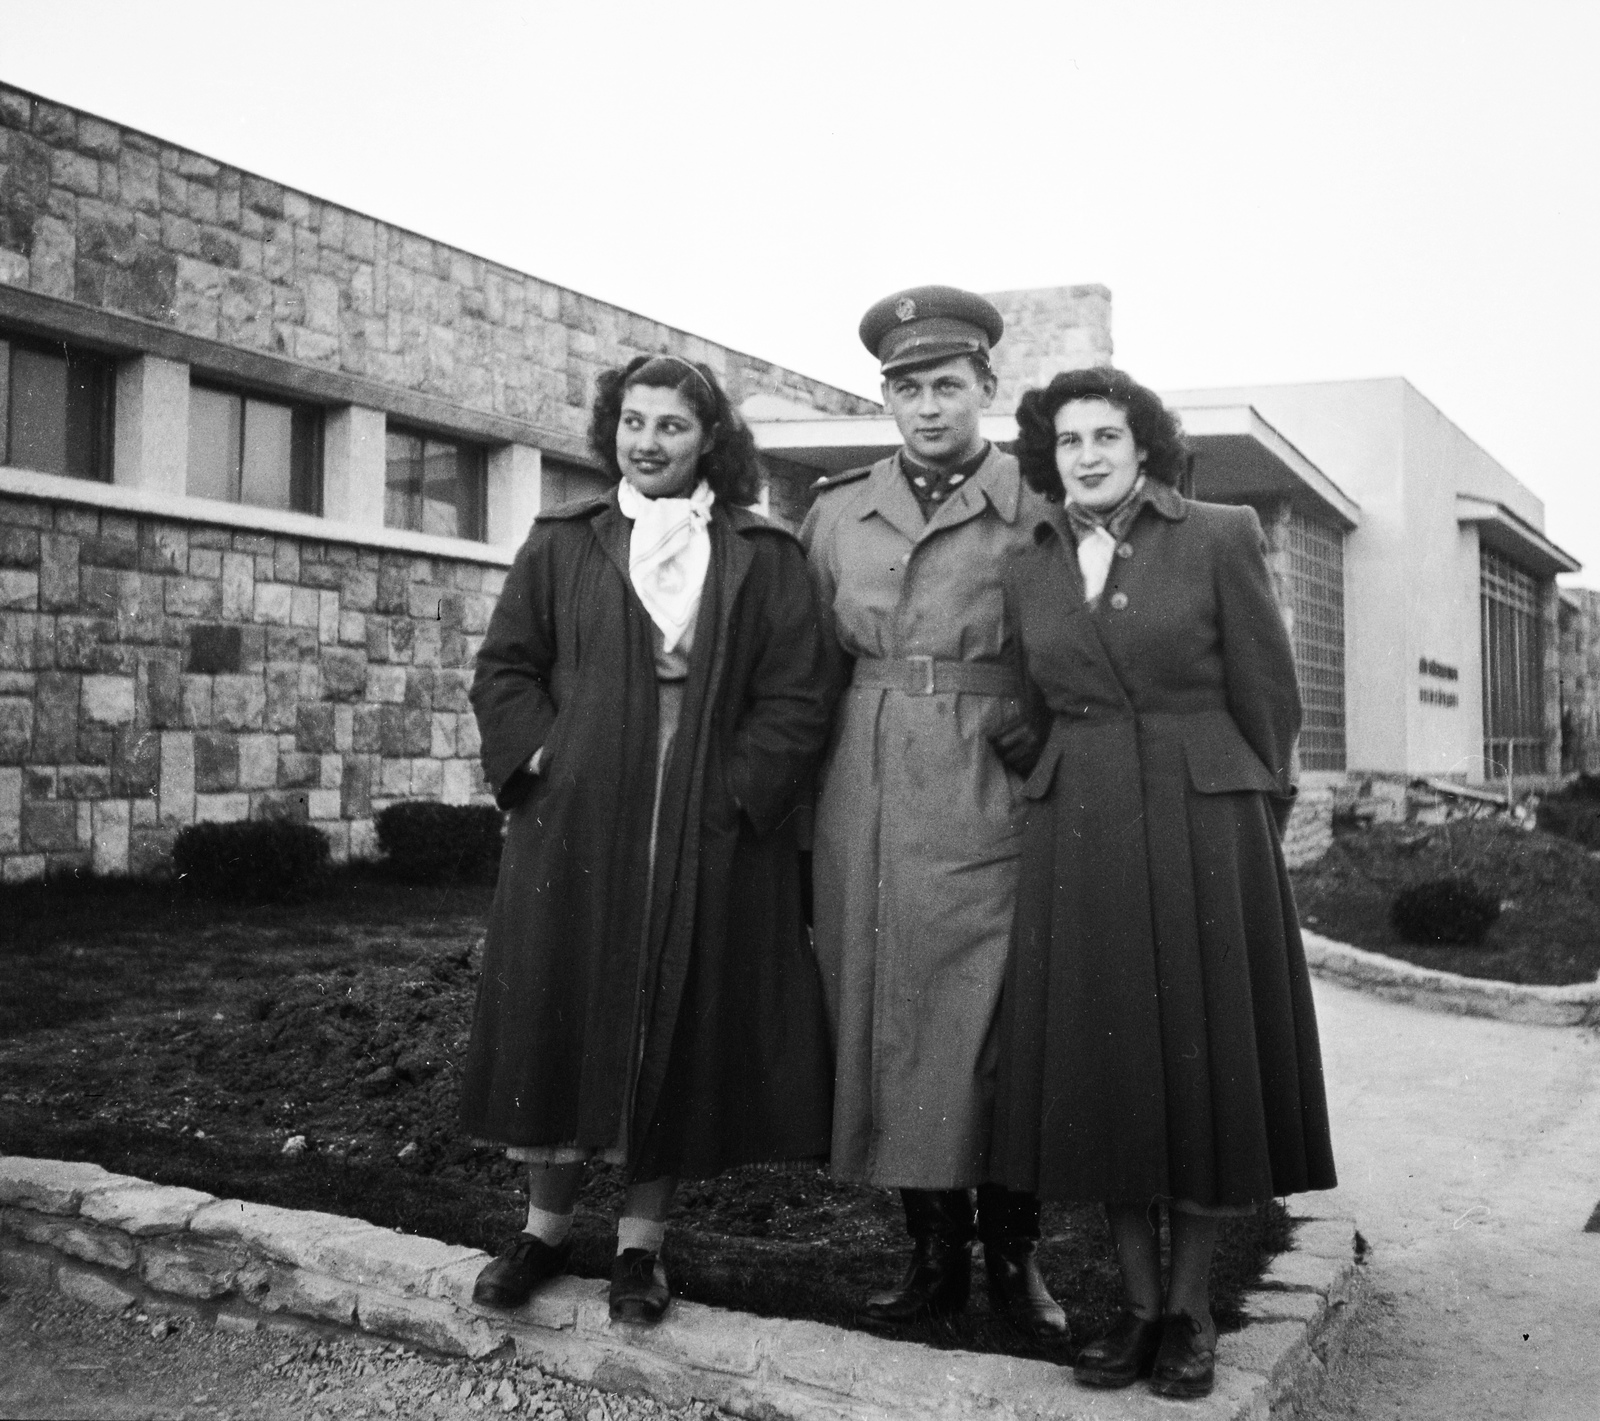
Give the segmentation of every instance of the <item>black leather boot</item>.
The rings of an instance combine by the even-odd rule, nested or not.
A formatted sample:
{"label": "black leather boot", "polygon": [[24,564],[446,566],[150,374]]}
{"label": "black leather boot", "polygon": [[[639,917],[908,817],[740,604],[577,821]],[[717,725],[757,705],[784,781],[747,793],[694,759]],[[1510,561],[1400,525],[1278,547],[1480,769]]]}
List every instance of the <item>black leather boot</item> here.
{"label": "black leather boot", "polygon": [[970,1287],[970,1245],[973,1235],[972,1205],[965,1190],[936,1191],[904,1189],[902,1195],[909,1234],[915,1243],[906,1273],[896,1288],[869,1296],[860,1313],[865,1322],[889,1325],[901,1324],[925,1317],[948,1317],[959,1313],[966,1305]]}
{"label": "black leather boot", "polygon": [[1063,1308],[1052,1297],[1039,1272],[1035,1256],[1039,1232],[1039,1203],[1033,1194],[1009,1191],[1002,1186],[987,1184],[979,1187],[977,1229],[982,1244],[991,1308],[1024,1333],[1043,1340],[1067,1338],[1068,1324]]}

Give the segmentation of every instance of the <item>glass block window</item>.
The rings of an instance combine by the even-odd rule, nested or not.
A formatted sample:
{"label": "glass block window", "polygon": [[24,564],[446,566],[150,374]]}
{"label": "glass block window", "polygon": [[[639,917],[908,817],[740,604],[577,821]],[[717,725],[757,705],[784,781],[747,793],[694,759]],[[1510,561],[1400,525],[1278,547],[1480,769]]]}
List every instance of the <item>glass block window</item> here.
{"label": "glass block window", "polygon": [[385,520],[387,526],[442,536],[484,541],[486,534],[486,457],[482,447],[390,425],[387,433]]}
{"label": "glass block window", "polygon": [[1343,532],[1338,528],[1291,511],[1288,532],[1294,654],[1304,710],[1303,726],[1299,743],[1300,763],[1307,770],[1342,770],[1346,768],[1345,667]]}
{"label": "glass block window", "polygon": [[7,465],[51,474],[109,482],[112,476],[112,420],[115,377],[111,360],[60,343],[9,342],[0,337],[0,450]]}
{"label": "glass block window", "polygon": [[1499,779],[1511,774],[1543,773],[1545,765],[1542,622],[1538,581],[1498,551],[1480,546],[1480,607],[1481,615],[1485,778]]}
{"label": "glass block window", "polygon": [[282,403],[209,386],[193,385],[190,390],[187,492],[193,496],[284,510],[317,513],[321,512],[322,412],[314,407]]}

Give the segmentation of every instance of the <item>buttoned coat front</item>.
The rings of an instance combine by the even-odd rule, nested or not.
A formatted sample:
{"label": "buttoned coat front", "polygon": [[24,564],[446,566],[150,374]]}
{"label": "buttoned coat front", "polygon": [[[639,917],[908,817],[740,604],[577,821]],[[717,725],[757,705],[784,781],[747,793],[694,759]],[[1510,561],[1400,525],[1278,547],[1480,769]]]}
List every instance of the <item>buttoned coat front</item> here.
{"label": "buttoned coat front", "polygon": [[[832,1168],[842,1178],[898,1187],[961,1188],[986,1179],[996,1054],[996,1019],[1010,936],[1022,818],[1019,780],[1002,765],[988,737],[1021,709],[1015,698],[965,693],[918,694],[852,685],[842,695],[818,801],[814,853],[815,940],[837,1049]],[[820,492],[802,532],[841,681],[858,658],[926,657],[1014,667],[1017,658],[1004,613],[1003,570],[1049,506],[1023,484],[1014,458],[993,449],[978,470],[926,522],[894,457]]]}
{"label": "buttoned coat front", "polygon": [[1001,1181],[1045,1196],[1142,1204],[1169,1197],[1208,1207],[1236,1207],[1335,1183],[1316,1023],[1304,953],[1275,821],[1289,805],[1291,757],[1301,715],[1291,648],[1262,553],[1260,525],[1252,509],[1191,502],[1158,485],[1119,545],[1101,598],[1088,605],[1072,539],[1060,523],[1040,523],[1007,582],[1029,674],[1053,713],[1051,736],[1024,790],[1029,799],[1013,955],[1006,991],[993,1172]]}

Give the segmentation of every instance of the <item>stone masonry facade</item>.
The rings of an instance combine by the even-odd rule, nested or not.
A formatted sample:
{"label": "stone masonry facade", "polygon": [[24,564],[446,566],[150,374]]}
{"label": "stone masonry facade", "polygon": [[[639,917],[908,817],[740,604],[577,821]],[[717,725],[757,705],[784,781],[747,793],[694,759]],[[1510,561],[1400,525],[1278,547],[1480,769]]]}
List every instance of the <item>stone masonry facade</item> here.
{"label": "stone masonry facade", "polygon": [[397,798],[486,803],[476,725],[467,700],[472,662],[505,575],[504,567],[134,515],[82,506],[0,497],[0,877],[12,881],[78,868],[138,875],[164,870],[176,832],[192,822],[284,816],[313,823],[328,835],[336,858],[373,853],[373,814]]}
{"label": "stone masonry facade", "polygon": [[837,414],[876,412],[874,403],[777,366],[98,118],[0,84],[0,284],[149,321],[200,338],[425,394],[474,412],[507,418],[542,432],[547,450],[580,457],[596,373],[642,352],[668,350],[711,364],[736,402],[759,391]]}

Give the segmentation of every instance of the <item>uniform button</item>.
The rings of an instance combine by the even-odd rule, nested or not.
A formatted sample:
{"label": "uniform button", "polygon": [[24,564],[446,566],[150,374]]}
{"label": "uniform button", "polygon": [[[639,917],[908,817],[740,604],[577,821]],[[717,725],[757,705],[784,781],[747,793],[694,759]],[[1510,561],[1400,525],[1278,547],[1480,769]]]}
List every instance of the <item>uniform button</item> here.
{"label": "uniform button", "polygon": [[1132,549],[1130,544],[1123,542],[1118,545],[1116,549],[1116,556],[1127,559],[1132,556]]}
{"label": "uniform button", "polygon": [[1127,609],[1129,600],[1126,593],[1119,591],[1112,594],[1110,601],[1110,605],[1113,610],[1119,611]]}

